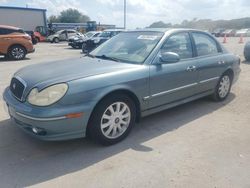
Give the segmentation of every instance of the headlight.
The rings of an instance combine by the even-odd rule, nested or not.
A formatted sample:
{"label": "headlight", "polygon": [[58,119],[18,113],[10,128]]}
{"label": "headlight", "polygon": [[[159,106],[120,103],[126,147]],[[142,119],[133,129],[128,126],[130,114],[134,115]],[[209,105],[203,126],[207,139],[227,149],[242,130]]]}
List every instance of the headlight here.
{"label": "headlight", "polygon": [[79,43],[85,42],[83,40],[79,40],[76,42],[81,42]]}
{"label": "headlight", "polygon": [[40,106],[48,106],[58,101],[64,96],[68,89],[68,85],[64,83],[60,84],[59,84],[48,87],[43,90],[39,92],[37,88],[32,89],[28,97],[28,102],[33,105]]}

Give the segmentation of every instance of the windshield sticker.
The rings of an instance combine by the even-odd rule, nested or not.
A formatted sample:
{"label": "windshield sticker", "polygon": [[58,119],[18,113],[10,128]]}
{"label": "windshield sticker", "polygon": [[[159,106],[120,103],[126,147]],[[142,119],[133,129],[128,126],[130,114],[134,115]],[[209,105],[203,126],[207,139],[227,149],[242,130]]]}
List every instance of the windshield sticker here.
{"label": "windshield sticker", "polygon": [[155,40],[160,36],[148,35],[141,35],[136,39],[145,40]]}

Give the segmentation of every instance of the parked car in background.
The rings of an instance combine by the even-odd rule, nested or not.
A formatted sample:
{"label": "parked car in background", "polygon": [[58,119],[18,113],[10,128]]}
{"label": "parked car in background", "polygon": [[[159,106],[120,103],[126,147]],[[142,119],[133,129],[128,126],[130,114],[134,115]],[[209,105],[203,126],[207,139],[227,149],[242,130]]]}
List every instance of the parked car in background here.
{"label": "parked car in background", "polygon": [[215,29],[211,34],[215,36],[216,37],[221,37],[221,35],[225,30],[226,29],[218,28],[220,29]]}
{"label": "parked car in background", "polygon": [[68,41],[68,45],[69,45],[74,48],[77,49],[82,49],[82,44],[86,41],[94,37],[96,37],[102,32],[100,31],[93,31],[86,33],[84,36],[72,38],[72,39]]}
{"label": "parked car in background", "polygon": [[106,29],[108,30],[104,30],[101,34],[96,37],[93,37],[83,42],[82,47],[82,52],[84,53],[88,53],[90,52],[101,44],[118,34],[124,30],[118,29]]}
{"label": "parked car in background", "polygon": [[68,45],[74,48],[75,48],[73,45],[73,41],[81,39],[86,38],[86,35],[79,32],[77,35],[70,37],[69,37],[67,41],[68,41]]}
{"label": "parked car in background", "polygon": [[51,35],[47,37],[47,41],[48,41],[52,43],[57,43],[61,41],[65,41],[69,39],[68,38],[79,35],[79,34],[80,33],[75,30],[69,29],[65,29],[67,30],[61,30],[52,35]]}
{"label": "parked car in background", "polygon": [[242,30],[238,30],[235,35],[237,37],[242,37],[240,36],[245,37],[249,37],[250,35],[250,29],[240,29]]}
{"label": "parked car in background", "polygon": [[224,36],[230,37],[234,37],[236,34],[236,30],[234,29],[228,29],[226,30],[221,33],[221,37],[226,37]]}
{"label": "parked car in background", "polygon": [[250,61],[250,41],[246,43],[244,49],[244,56],[246,61]]}
{"label": "parked car in background", "polygon": [[16,72],[11,81],[10,86],[5,89],[3,97],[13,122],[26,132],[38,138],[45,140],[63,140],[83,137],[87,136],[105,145],[114,144],[124,139],[129,133],[139,119],[145,116],[210,95],[217,101],[223,101],[228,97],[233,83],[237,81],[240,71],[240,58],[230,53],[211,35],[201,31],[189,29],[151,29],[138,30],[123,32],[112,38],[95,49],[84,57],[68,60],[31,65]]}
{"label": "parked car in background", "polygon": [[37,44],[38,42],[38,41],[36,37],[37,36],[35,36],[33,31],[25,31],[26,33],[30,35],[33,45]]}
{"label": "parked car in background", "polygon": [[20,60],[25,58],[26,56],[26,54],[34,52],[34,48],[32,42],[31,37],[21,29],[16,27],[0,25],[0,54],[12,59],[16,60]]}

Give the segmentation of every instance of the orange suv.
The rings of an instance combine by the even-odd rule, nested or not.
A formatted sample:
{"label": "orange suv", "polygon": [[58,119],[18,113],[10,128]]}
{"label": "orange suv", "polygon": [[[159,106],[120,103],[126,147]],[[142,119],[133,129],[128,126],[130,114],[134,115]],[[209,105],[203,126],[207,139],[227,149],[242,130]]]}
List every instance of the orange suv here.
{"label": "orange suv", "polygon": [[10,26],[8,26],[0,25],[0,55],[4,55],[4,56],[15,60],[19,60],[24,59],[27,53],[31,53],[34,52],[34,48],[31,39],[31,37],[22,30],[22,29]]}

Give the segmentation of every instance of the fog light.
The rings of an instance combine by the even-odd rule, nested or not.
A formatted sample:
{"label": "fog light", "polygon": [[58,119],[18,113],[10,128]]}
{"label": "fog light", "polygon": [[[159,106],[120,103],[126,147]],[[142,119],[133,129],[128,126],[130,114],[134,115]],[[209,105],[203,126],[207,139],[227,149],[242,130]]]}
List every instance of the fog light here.
{"label": "fog light", "polygon": [[38,134],[38,129],[34,127],[33,126],[32,131],[36,134]]}
{"label": "fog light", "polygon": [[32,130],[32,132],[38,135],[46,135],[46,131],[43,129],[35,127],[33,127]]}

